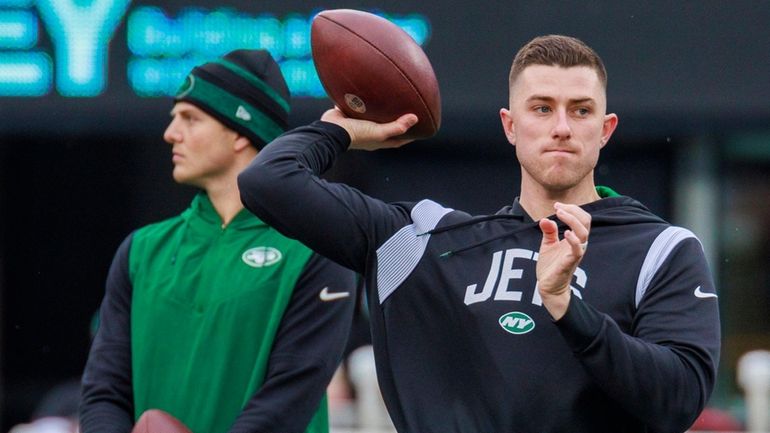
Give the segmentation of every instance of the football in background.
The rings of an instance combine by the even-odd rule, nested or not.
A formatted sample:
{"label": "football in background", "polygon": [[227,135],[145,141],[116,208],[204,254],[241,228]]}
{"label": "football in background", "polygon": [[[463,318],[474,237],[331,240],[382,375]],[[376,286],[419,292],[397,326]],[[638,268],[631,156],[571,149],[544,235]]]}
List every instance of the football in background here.
{"label": "football in background", "polygon": [[167,412],[157,409],[149,409],[143,413],[137,421],[131,433],[192,433],[191,430],[180,421]]}
{"label": "football in background", "polygon": [[311,43],[313,60],[320,80],[328,95],[339,109],[349,117],[374,121],[380,123],[392,121],[404,114],[413,113],[418,116],[418,123],[403,135],[404,138],[427,138],[437,134],[441,120],[441,102],[439,88],[433,68],[425,53],[412,37],[394,23],[372,13],[349,9],[332,9],[320,12],[314,18],[311,25]]}

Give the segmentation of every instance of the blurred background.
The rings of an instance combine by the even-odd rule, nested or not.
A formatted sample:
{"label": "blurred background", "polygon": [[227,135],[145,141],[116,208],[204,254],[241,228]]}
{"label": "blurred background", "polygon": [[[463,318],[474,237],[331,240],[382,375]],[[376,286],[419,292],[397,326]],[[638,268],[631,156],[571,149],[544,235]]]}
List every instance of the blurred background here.
{"label": "blurred background", "polygon": [[770,347],[770,131],[770,0],[538,1],[420,1],[194,0],[0,0],[0,431],[65,405],[83,369],[108,267],[119,242],[134,228],[177,214],[185,208],[195,191],[172,182],[170,149],[162,140],[174,91],[191,66],[239,47],[268,48],[280,62],[293,94],[292,126],[315,120],[329,105],[311,63],[308,23],[320,9],[353,8],[376,12],[396,22],[422,45],[433,64],[442,92],[443,121],[439,135],[401,150],[346,154],[328,175],[388,201],[427,198],[474,213],[491,213],[514,200],[520,175],[514,152],[502,134],[497,110],[507,105],[507,74],[516,49],[536,35],[555,33],[573,35],[585,41],[601,55],[609,72],[608,104],[621,120],[596,169],[597,182],[634,197],[671,222],[692,229],[702,241],[719,287],[724,347],[718,384],[709,406],[743,424],[746,416],[744,393],[736,378],[737,361],[747,352]]}

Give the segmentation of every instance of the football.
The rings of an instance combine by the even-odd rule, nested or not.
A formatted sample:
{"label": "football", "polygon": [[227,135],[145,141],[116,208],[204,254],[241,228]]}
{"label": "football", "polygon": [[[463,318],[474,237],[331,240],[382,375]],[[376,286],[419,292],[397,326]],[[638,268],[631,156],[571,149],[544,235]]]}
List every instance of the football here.
{"label": "football", "polygon": [[140,417],[133,428],[132,433],[192,433],[191,430],[180,421],[168,413],[158,409],[151,409],[144,412]]}
{"label": "football", "polygon": [[430,61],[422,49],[411,36],[391,21],[371,13],[349,9],[332,9],[320,12],[313,19],[311,26],[311,44],[313,61],[320,80],[327,94],[339,109],[349,117],[374,121],[380,123],[392,121],[404,114],[411,113],[418,115],[418,123],[403,135],[404,138],[427,138],[437,134],[441,120],[441,101],[438,83]]}

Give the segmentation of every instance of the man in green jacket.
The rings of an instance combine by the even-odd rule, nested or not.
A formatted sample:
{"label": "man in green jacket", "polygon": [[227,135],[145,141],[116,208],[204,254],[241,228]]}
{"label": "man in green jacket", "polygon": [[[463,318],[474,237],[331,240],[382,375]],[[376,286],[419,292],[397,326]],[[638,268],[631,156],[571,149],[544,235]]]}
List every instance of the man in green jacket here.
{"label": "man in green jacket", "polygon": [[216,60],[194,68],[177,93],[164,139],[171,145],[174,178],[178,183],[197,186],[201,191],[181,215],[138,229],[128,236],[119,248],[111,266],[100,311],[100,325],[84,371],[80,419],[82,433],[129,432],[137,418],[149,408],[167,411],[197,433],[241,432],[328,433],[325,389],[339,362],[347,339],[355,303],[355,274],[317,254],[298,242],[285,237],[242,208],[236,178],[265,145],[288,128],[289,92],[278,65],[265,50],[236,50]]}

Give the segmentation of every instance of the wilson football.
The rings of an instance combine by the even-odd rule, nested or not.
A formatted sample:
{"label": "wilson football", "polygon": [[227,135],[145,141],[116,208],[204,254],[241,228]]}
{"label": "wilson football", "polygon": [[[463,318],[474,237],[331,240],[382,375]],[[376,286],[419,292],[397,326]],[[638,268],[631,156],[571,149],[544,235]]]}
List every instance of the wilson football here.
{"label": "wilson football", "polygon": [[167,412],[157,409],[151,409],[142,413],[133,428],[132,433],[192,433],[191,430],[180,421]]}
{"label": "wilson football", "polygon": [[441,104],[439,88],[433,68],[426,54],[411,36],[391,21],[371,13],[349,9],[333,9],[320,12],[314,18],[311,25],[311,43],[313,60],[320,80],[327,94],[337,106],[349,117],[374,121],[380,123],[392,121],[404,114],[413,113],[418,116],[418,123],[405,134],[403,138],[429,138],[437,133],[441,120]]}

